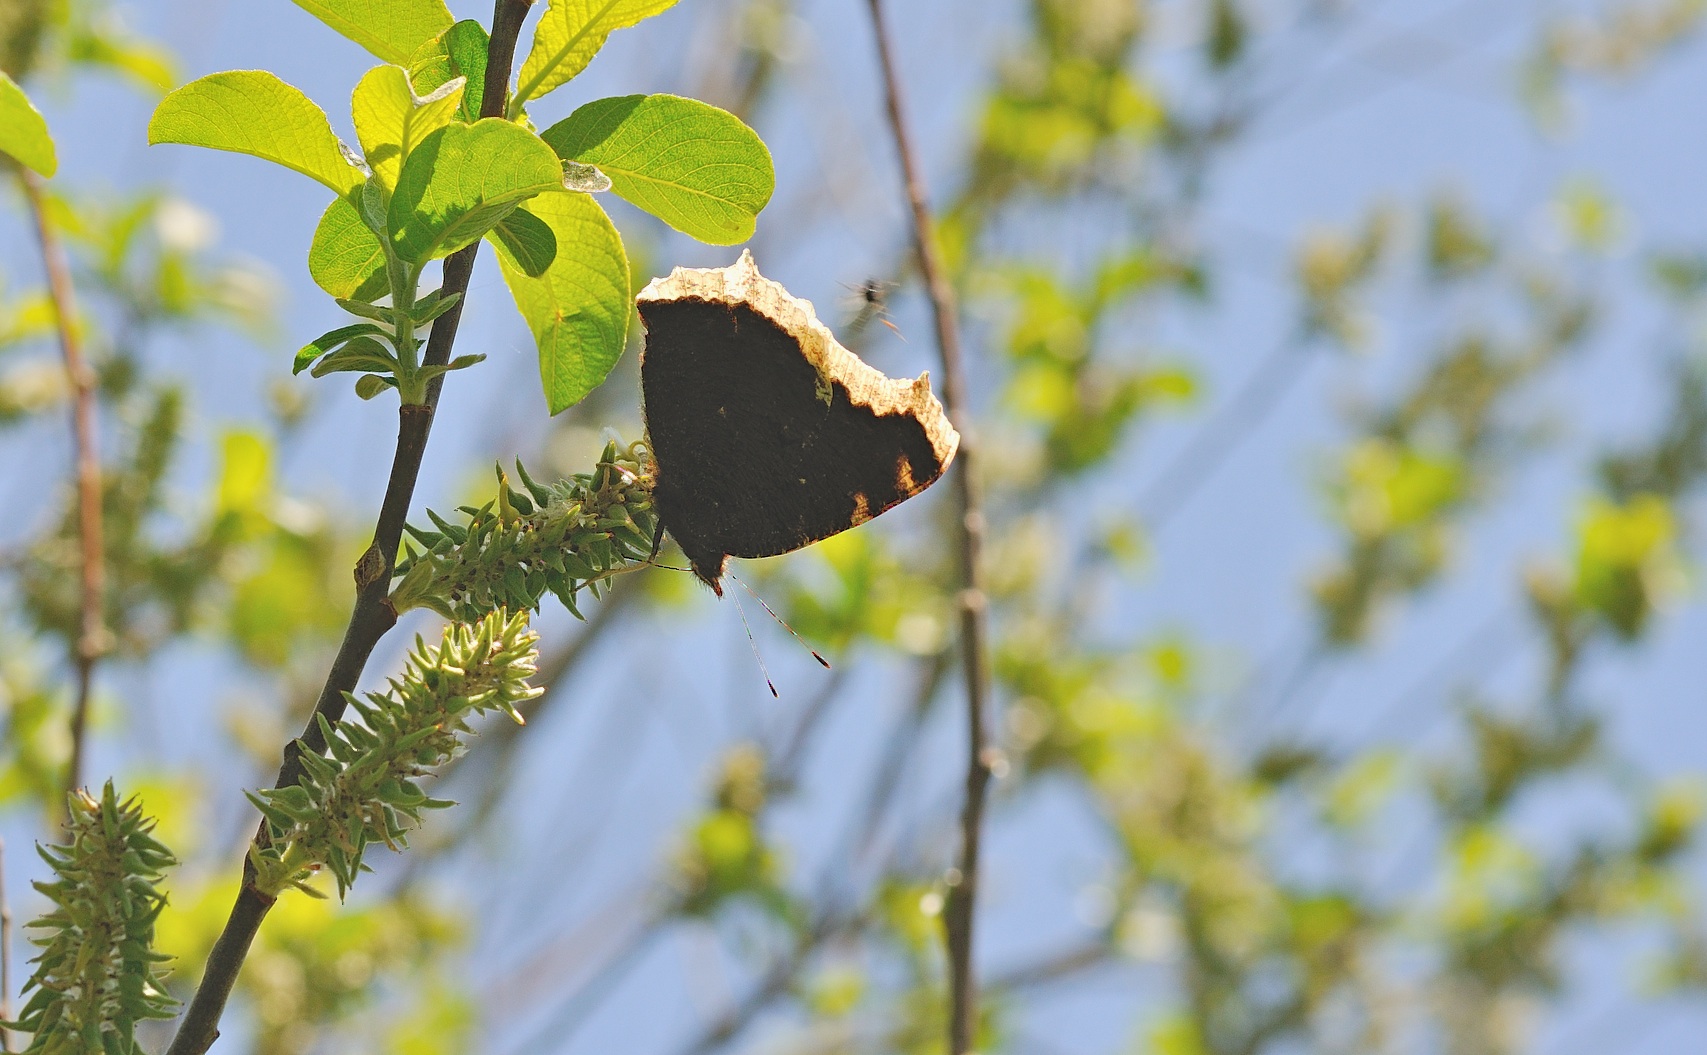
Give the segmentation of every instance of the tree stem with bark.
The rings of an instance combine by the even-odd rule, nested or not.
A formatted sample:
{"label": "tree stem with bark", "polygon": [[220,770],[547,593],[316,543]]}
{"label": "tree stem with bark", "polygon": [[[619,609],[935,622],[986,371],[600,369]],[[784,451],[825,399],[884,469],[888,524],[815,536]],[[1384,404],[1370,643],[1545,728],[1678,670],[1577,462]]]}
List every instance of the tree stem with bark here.
{"label": "tree stem with bark", "polygon": [[980,587],[979,568],[984,526],[976,477],[968,401],[954,293],[939,256],[924,184],[904,115],[902,94],[880,0],[867,0],[884,87],[887,116],[902,173],[912,221],[914,247],[931,306],[942,371],[943,402],[951,417],[959,413],[961,438],[954,475],[958,517],[959,581],[958,602],[967,710],[967,764],[958,864],[950,876],[948,897],[943,912],[949,975],[949,1042],[951,1055],[966,1055],[973,1050],[977,1018],[976,981],[973,972],[973,940],[982,825],[994,752],[988,743],[988,680],[986,666],[986,598]]}
{"label": "tree stem with bark", "polygon": [[[388,601],[392,571],[442,386],[443,374],[430,382],[424,403],[399,407],[398,443],[371,545],[356,565],[357,596],[346,631],[314,710],[299,740],[286,745],[275,787],[294,785],[301,776],[300,750],[320,751],[325,745],[318,718],[335,725],[346,708],[345,693],[353,690],[375,645],[396,624],[397,614]],[[274,899],[255,888],[253,867],[246,855],[243,882],[228,920],[208,959],[203,976],[167,1055],[203,1055],[218,1037],[218,1023],[251,944]],[[502,117],[518,34],[533,0],[494,0],[494,13],[480,116]],[[455,305],[434,321],[422,361],[426,367],[448,363],[479,245],[477,241],[445,259],[441,295],[459,297]]]}
{"label": "tree stem with bark", "polygon": [[79,625],[77,637],[70,651],[76,677],[70,725],[70,754],[64,788],[67,795],[81,785],[87,722],[95,665],[108,646],[104,620],[104,578],[101,471],[96,428],[95,375],[83,356],[73,285],[67,255],[47,209],[40,177],[28,170],[20,169],[20,181],[34,221],[54,312],[55,326],[71,393],[71,422],[78,509],[77,528],[79,547]]}

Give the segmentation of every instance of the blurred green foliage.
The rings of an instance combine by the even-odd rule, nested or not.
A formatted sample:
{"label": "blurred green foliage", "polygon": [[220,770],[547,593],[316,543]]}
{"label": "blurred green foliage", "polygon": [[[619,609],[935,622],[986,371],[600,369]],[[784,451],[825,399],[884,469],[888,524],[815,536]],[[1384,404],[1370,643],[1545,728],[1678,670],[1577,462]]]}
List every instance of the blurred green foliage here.
{"label": "blurred green foliage", "polygon": [[[1266,76],[1294,69],[1364,5],[1293,5],[1291,23],[1246,0],[1031,0],[984,74],[944,187],[941,238],[971,325],[985,479],[992,672],[1001,706],[994,858],[982,928],[1004,925],[1003,891],[1031,810],[1064,809],[1087,821],[1100,861],[1076,905],[1027,905],[1063,927],[1034,946],[987,939],[980,1051],[1035,1051],[1030,1010],[1050,995],[1112,978],[1130,1013],[1124,1050],[1154,1055],[1406,1052],[1420,1030],[1451,1055],[1511,1055],[1533,1049],[1539,1023],[1577,997],[1571,950],[1640,947],[1641,999],[1707,992],[1707,945],[1696,876],[1702,788],[1632,770],[1609,726],[1618,693],[1585,677],[1603,655],[1632,659],[1687,600],[1707,448],[1707,374],[1700,365],[1707,251],[1639,243],[1617,199],[1586,175],[1550,187],[1545,235],[1510,225],[1449,188],[1294,232],[1272,267],[1208,250],[1201,235],[1216,173],[1264,117]],[[752,576],[795,630],[838,662],[822,693],[719,744],[715,763],[658,850],[638,930],[609,951],[527,902],[529,941],[574,945],[595,967],[536,981],[555,1040],[600,1007],[631,953],[662,933],[712,938],[739,984],[682,1051],[938,1052],[946,987],[940,933],[957,799],[919,776],[944,725],[960,728],[951,548],[940,505],[833,538]],[[182,707],[178,686],[142,693],[136,679],[188,645],[234,662],[244,683],[217,711],[238,763],[268,773],[313,700],[352,596],[350,570],[367,539],[341,503],[292,493],[286,468],[312,404],[299,387],[274,393],[274,416],[210,432],[196,414],[211,396],[148,354],[162,334],[209,348],[280,333],[272,286],[256,267],[218,252],[210,219],[166,193],[125,186],[120,194],[60,191],[53,216],[73,242],[86,337],[100,380],[110,633],[96,731],[187,863],[171,877],[157,945],[179,963],[167,983],[181,998],[224,921],[251,815],[229,824],[233,790],[181,779],[127,739]],[[1619,446],[1596,451],[1569,508],[1530,512],[1555,524],[1553,549],[1508,570],[1511,651],[1532,659],[1534,677],[1492,680],[1456,662],[1421,695],[1368,701],[1369,723],[1297,719],[1321,689],[1262,670],[1242,680],[1232,642],[1171,628],[1133,634],[1106,604],[1117,591],[1146,592],[1159,555],[1131,482],[1154,471],[1158,423],[1216,429],[1214,407],[1236,402],[1192,328],[1225,308],[1233,271],[1258,267],[1290,298],[1272,336],[1288,379],[1327,361],[1353,379],[1303,485],[1320,498],[1322,553],[1300,582],[1303,671],[1345,669],[1411,650],[1405,614],[1455,582],[1525,467],[1559,448],[1549,386],[1633,296],[1652,296],[1684,338],[1662,381],[1671,403]],[[268,920],[238,985],[246,1050],[275,1055],[358,1049],[412,1055],[492,1049],[515,1011],[471,973],[468,944],[506,870],[522,860],[544,890],[569,885],[584,846],[526,845],[494,867],[516,801],[553,812],[556,832],[616,811],[629,790],[604,778],[587,794],[522,786],[515,734],[494,729],[447,771],[473,821],[424,835],[348,903],[286,897]],[[501,602],[520,607],[645,559],[652,544],[642,451],[608,444],[606,425],[638,435],[629,364],[537,442],[557,481],[507,480],[415,538],[398,604],[474,619]],[[75,521],[68,481],[31,476],[39,516],[1,547],[0,802],[39,815],[56,799],[67,753],[65,659],[77,636]],[[602,598],[570,632],[544,621],[542,713],[602,705],[632,725],[655,705],[652,657],[693,609],[686,576],[644,572]],[[1693,0],[1609,0],[1533,24],[1521,99],[1544,131],[1561,136],[1585,84],[1638,75],[1696,36],[1707,7]],[[5,70],[57,80],[96,68],[163,90],[172,64],[87,3],[0,2]],[[8,257],[0,310],[0,443],[64,414],[67,389],[32,262]],[[730,0],[707,95],[762,127],[798,72],[805,30],[788,0]],[[624,229],[637,283],[671,259],[666,233]],[[1585,788],[1598,798],[1597,814],[1536,836],[1536,804],[1566,811]],[[837,739],[852,711],[888,724],[869,758]],[[558,531],[609,535],[595,561],[577,565]],[[620,672],[621,698],[588,699],[595,672]],[[598,741],[588,756],[626,766],[635,752]],[[1095,244],[1069,254],[1059,230],[1089,231]],[[897,263],[896,311],[918,283]],[[1621,267],[1651,288],[1606,279]]]}

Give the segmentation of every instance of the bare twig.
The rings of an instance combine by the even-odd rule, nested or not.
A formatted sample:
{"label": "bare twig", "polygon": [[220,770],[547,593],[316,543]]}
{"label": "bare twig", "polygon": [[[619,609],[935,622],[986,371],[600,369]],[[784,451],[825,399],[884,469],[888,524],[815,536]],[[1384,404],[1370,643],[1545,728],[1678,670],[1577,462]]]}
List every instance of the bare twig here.
{"label": "bare twig", "polygon": [[[303,736],[287,745],[275,787],[294,785],[301,775],[300,750],[319,751],[325,747],[320,720],[336,724],[346,707],[345,693],[353,690],[372,650],[398,618],[388,599],[392,571],[442,385],[442,374],[429,384],[425,403],[400,406],[398,443],[371,545],[356,566],[357,596],[345,635]],[[246,855],[243,882],[228,920],[208,959],[204,974],[167,1055],[203,1055],[218,1037],[218,1023],[249,947],[274,900],[254,887],[254,868]],[[481,116],[503,116],[516,41],[532,0],[495,0]],[[425,367],[448,364],[479,244],[478,240],[444,260],[442,295],[458,297],[455,305],[434,322],[422,362]]]}
{"label": "bare twig", "polygon": [[922,659],[913,698],[893,730],[874,770],[863,809],[851,816],[849,826],[834,846],[838,846],[826,870],[825,885],[850,871],[845,863],[862,862],[868,857],[883,821],[901,786],[901,775],[913,750],[920,741],[919,731],[950,667],[950,654],[944,651]]}
{"label": "bare twig", "polygon": [[0,838],[0,1052],[11,1052],[11,1032],[2,1023],[12,1021],[10,957],[12,934],[12,916],[9,902],[6,897],[4,872],[5,858],[5,841]]}
{"label": "bare twig", "polygon": [[75,670],[75,690],[70,724],[71,746],[64,791],[68,794],[80,786],[85,748],[85,735],[95,664],[106,647],[103,606],[104,586],[101,474],[95,419],[95,374],[83,357],[69,261],[47,210],[39,177],[27,170],[20,170],[20,181],[34,219],[54,313],[57,334],[72,395],[71,423],[78,502],[78,532],[80,561],[78,637],[71,651]]}
{"label": "bare twig", "polygon": [[955,476],[959,520],[961,644],[967,700],[968,758],[958,866],[950,877],[949,894],[943,913],[949,970],[950,1009],[949,1020],[950,1055],[971,1052],[976,1020],[976,991],[972,968],[974,923],[982,821],[991,771],[992,750],[987,743],[987,679],[985,657],[986,598],[980,588],[979,566],[984,526],[977,485],[967,392],[953,292],[938,256],[933,224],[920,171],[904,117],[901,90],[880,0],[867,0],[885,91],[887,114],[911,212],[915,251],[931,304],[942,370],[944,403],[950,415],[960,415],[962,436]]}
{"label": "bare twig", "polygon": [[679,1049],[680,1055],[711,1055],[733,1041],[762,1012],[795,987],[802,969],[816,952],[834,939],[861,930],[870,918],[867,914],[845,917],[826,914],[800,934],[793,947],[770,967],[755,987],[736,1004],[728,1009]]}
{"label": "bare twig", "polygon": [[1118,958],[1109,937],[1105,935],[1101,939],[1063,950],[1036,961],[1019,966],[993,976],[988,982],[992,989],[1009,993],[1059,982],[1116,962]]}
{"label": "bare twig", "polygon": [[665,909],[652,913],[604,963],[534,1030],[516,1051],[523,1052],[562,1050],[590,1016],[642,960],[674,919],[672,911]]}
{"label": "bare twig", "polygon": [[1151,532],[1158,532],[1216,472],[1240,442],[1265,421],[1296,380],[1302,376],[1316,342],[1302,335],[1291,336],[1273,349],[1215,416],[1205,423],[1156,480],[1141,493],[1138,512]]}

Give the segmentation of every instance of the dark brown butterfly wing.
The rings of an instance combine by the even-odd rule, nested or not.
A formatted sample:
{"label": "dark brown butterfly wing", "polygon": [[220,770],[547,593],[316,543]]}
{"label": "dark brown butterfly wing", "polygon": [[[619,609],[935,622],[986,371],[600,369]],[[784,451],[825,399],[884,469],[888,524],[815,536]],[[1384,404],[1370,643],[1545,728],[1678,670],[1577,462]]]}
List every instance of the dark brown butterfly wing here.
{"label": "dark brown butterfly wing", "polygon": [[648,433],[656,465],[655,498],[661,520],[703,579],[717,591],[726,556],[757,557],[786,553],[857,525],[927,488],[947,467],[959,442],[924,380],[888,380],[835,343],[804,303],[759,276],[746,255],[730,269],[680,270],[642,295],[639,306],[647,337],[640,367]]}

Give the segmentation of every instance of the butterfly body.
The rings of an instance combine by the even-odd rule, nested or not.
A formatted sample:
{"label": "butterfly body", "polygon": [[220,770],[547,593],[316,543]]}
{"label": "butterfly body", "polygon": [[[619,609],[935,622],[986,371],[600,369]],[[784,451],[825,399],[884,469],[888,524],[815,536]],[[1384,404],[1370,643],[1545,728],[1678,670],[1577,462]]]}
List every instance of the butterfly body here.
{"label": "butterfly body", "polygon": [[734,266],[720,269],[681,269],[649,285],[638,300],[647,339],[640,371],[648,434],[656,465],[654,498],[662,524],[682,548],[698,576],[721,595],[720,580],[727,557],[760,557],[786,553],[862,523],[928,487],[950,464],[959,441],[923,375],[916,379],[889,379],[843,348],[816,318],[811,306],[760,275],[746,253]]}

